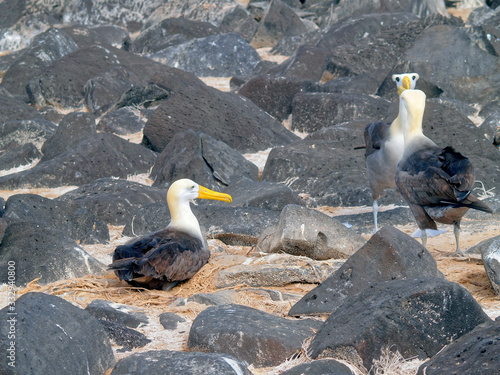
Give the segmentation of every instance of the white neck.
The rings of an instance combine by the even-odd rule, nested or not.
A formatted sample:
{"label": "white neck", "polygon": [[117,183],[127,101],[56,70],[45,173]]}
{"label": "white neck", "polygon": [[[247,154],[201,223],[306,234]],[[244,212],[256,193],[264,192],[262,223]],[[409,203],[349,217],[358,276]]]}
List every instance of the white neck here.
{"label": "white neck", "polygon": [[168,200],[168,204],[171,216],[171,220],[167,228],[172,229],[179,230],[189,234],[194,237],[199,238],[203,243],[203,238],[199,224],[198,220],[192,212],[189,201],[182,201],[176,200],[174,203]]}

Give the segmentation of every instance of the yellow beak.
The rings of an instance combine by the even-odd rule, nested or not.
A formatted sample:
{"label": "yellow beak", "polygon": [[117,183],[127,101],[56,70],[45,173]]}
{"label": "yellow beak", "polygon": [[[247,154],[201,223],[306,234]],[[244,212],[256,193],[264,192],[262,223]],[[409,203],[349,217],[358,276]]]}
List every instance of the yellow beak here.
{"label": "yellow beak", "polygon": [[224,193],[216,192],[199,185],[199,193],[198,198],[203,199],[219,200],[231,203],[233,198],[229,195]]}
{"label": "yellow beak", "polygon": [[402,86],[398,86],[398,95],[401,95],[402,92],[406,90],[411,88],[411,81],[409,77],[407,76],[405,76],[403,77]]}

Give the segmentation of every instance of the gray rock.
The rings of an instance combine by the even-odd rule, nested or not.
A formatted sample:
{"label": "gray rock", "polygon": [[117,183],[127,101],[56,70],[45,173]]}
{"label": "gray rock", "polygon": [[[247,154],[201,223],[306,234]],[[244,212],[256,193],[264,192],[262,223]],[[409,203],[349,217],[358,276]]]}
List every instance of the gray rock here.
{"label": "gray rock", "polygon": [[294,11],[286,4],[280,0],[272,0],[264,16],[260,21],[259,26],[251,42],[253,48],[272,47],[282,38],[286,36],[293,36],[302,34],[309,31],[308,27]]}
{"label": "gray rock", "polygon": [[166,187],[176,180],[182,178],[189,178],[206,187],[213,190],[219,190],[234,183],[243,177],[258,180],[258,167],[244,158],[242,154],[225,143],[202,132],[196,132],[188,130],[176,134],[158,157],[150,175],[154,181],[153,186],[158,187]]}
{"label": "gray rock", "polygon": [[[43,163],[39,163],[34,168],[17,173],[0,177],[0,187],[16,189],[23,187],[52,187],[74,185],[79,186],[94,181],[95,179],[116,177],[124,179],[131,175],[148,172],[155,162],[156,156],[152,151],[140,145],[131,143],[112,134],[106,133],[99,133],[88,138],[69,151]],[[115,151],[110,154],[110,150]]]}
{"label": "gray rock", "polygon": [[91,136],[97,134],[94,115],[83,112],[72,112],[64,117],[59,124],[55,133],[55,134],[46,140],[41,149],[43,156],[40,162],[44,162],[52,159],[62,154],[75,148],[77,145]]}
{"label": "gray rock", "polygon": [[134,182],[107,178],[96,180],[81,186],[79,188],[66,193],[55,199],[58,202],[73,206],[81,207],[89,211],[98,219],[112,225],[123,225],[133,219],[134,213],[139,207],[149,205],[156,202],[166,203],[166,191]]}
{"label": "gray rock", "polygon": [[16,0],[5,0],[0,3],[0,29],[8,28],[14,25],[22,16],[25,9],[26,4],[26,0],[22,1]]}
{"label": "gray rock", "polygon": [[394,13],[398,12],[411,11],[421,17],[423,17],[434,14],[440,14],[444,16],[448,16],[445,6],[445,2],[441,0],[421,1],[423,0],[405,0],[401,1],[397,0],[390,0],[383,3],[373,2],[369,0],[356,0],[348,2],[340,2],[338,6],[334,8],[331,17],[330,22],[334,22],[343,18],[356,16],[357,15],[373,13]]}
{"label": "gray rock", "polygon": [[166,18],[174,18],[183,17],[190,20],[209,22],[219,24],[226,14],[231,12],[235,3],[233,0],[209,0],[205,3],[201,3],[197,0],[171,0],[166,3],[162,2],[162,6],[157,7],[155,11],[149,16],[144,27],[148,27]]}
{"label": "gray rock", "polygon": [[306,80],[310,80],[313,82],[319,82],[322,77],[326,67],[328,51],[324,48],[314,47],[303,45],[298,48],[294,55],[279,65],[268,70],[267,73],[273,76],[283,76]]}
{"label": "gray rock", "polygon": [[290,309],[289,315],[330,314],[350,298],[370,287],[375,283],[384,281],[413,279],[421,277],[444,277],[437,267],[434,258],[421,244],[411,237],[392,227],[384,227],[371,237],[369,241],[345,262],[340,268],[317,287],[308,293]]}
{"label": "gray rock", "polygon": [[120,48],[123,42],[129,35],[128,31],[121,27],[116,25],[93,25],[76,24],[62,27],[62,30],[69,34],[78,46],[80,48],[84,48],[89,47],[95,44],[105,44]]}
{"label": "gray rock", "polygon": [[121,324],[131,328],[136,328],[140,325],[144,325],[149,323],[149,320],[143,309],[137,307],[121,304],[99,299],[94,299],[84,310],[93,315],[97,319]]}
{"label": "gray rock", "polygon": [[183,306],[189,303],[193,302],[199,304],[210,306],[225,305],[235,303],[235,298],[238,294],[238,292],[234,290],[223,290],[218,292],[212,293],[198,293],[186,298],[182,298],[174,301],[173,306]]}
{"label": "gray rock", "polygon": [[88,80],[84,86],[84,90],[85,104],[89,110],[99,116],[112,108],[125,92],[141,84],[141,79],[134,73],[120,66],[117,66],[95,76]]}
{"label": "gray rock", "polygon": [[133,41],[134,50],[138,53],[148,53],[157,52],[174,45],[180,44],[192,39],[208,37],[209,36],[222,33],[224,30],[209,22],[204,22],[181,17],[177,18],[168,18],[160,21],[143,30]]}
{"label": "gray rock", "polygon": [[140,78],[143,84],[148,83],[157,73],[164,77],[163,81],[171,87],[164,87],[171,89],[194,83],[202,83],[197,78],[190,74],[155,62],[145,57],[140,56],[109,46],[94,45],[89,47],[80,49],[61,58],[49,66],[28,83],[27,89],[31,102],[40,106],[47,105],[75,108],[80,106],[85,94],[83,88],[88,81],[115,68],[123,68]]}
{"label": "gray rock", "polygon": [[462,374],[479,375],[492,375],[497,374],[500,367],[500,321],[488,322],[479,325],[450,344],[437,354],[420,366],[417,375],[436,375],[441,374],[458,375]]}
{"label": "gray rock", "polygon": [[267,229],[262,234],[257,245],[258,250],[267,253],[285,253],[307,257],[318,260],[322,260],[334,258],[348,258],[367,242],[364,238],[344,226],[341,222],[318,211],[295,205],[287,205],[282,210],[278,224]]}
{"label": "gray rock", "polygon": [[57,128],[53,123],[39,118],[31,120],[27,120],[11,121],[0,123],[0,149],[8,149],[8,148],[31,143],[35,145],[40,150],[43,144],[48,138],[54,134]]}
{"label": "gray rock", "polygon": [[[436,85],[442,90],[444,95],[450,98],[482,104],[488,103],[500,95],[498,87],[491,83],[498,79],[498,57],[490,54],[480,49],[477,44],[473,42],[465,29],[457,26],[449,25],[438,25],[426,29],[410,48],[402,56],[403,60],[410,62],[407,67],[409,71],[426,72],[421,75]],[[454,79],[449,81],[447,72],[454,71]],[[468,61],[467,67],[460,63],[462,61]]]}
{"label": "gray rock", "polygon": [[298,283],[311,283],[315,284],[320,283],[326,279],[333,273],[337,271],[343,262],[338,260],[320,261],[315,261],[305,257],[299,257],[286,254],[272,254],[258,260],[248,261],[243,264],[230,267],[222,270],[218,272],[214,279],[214,285],[218,288],[225,288],[243,285],[256,288],[265,287],[281,287],[289,284]]}
{"label": "gray rock", "polygon": [[220,23],[221,26],[238,33],[244,37],[245,41],[250,42],[255,34],[259,25],[256,19],[254,19],[248,10],[243,7],[239,5],[235,5],[231,11],[226,13],[224,17]]}
{"label": "gray rock", "polygon": [[251,375],[246,363],[242,362],[230,355],[224,354],[193,352],[181,352],[162,350],[151,351],[133,354],[118,361],[110,375],[128,375],[166,374],[189,375],[195,374],[218,375]]}
{"label": "gray rock", "polygon": [[7,89],[11,93],[25,98],[27,97],[26,88],[26,84],[32,79],[36,77],[45,69],[53,63],[69,53],[76,51],[78,47],[71,37],[62,30],[55,28],[50,29],[34,38],[30,45],[20,57],[12,64],[3,77],[0,87]]}
{"label": "gray rock", "polygon": [[128,107],[123,107],[108,113],[102,117],[97,125],[97,130],[103,132],[107,132],[119,135],[125,135],[139,133],[144,127],[147,119],[142,114],[139,110],[132,106],[126,106]]}
{"label": "gray rock", "polygon": [[[397,208],[380,211],[378,213],[378,222],[379,228],[387,226],[413,225],[416,230],[417,226],[413,215],[408,207],[397,207]],[[373,234],[374,227],[373,212],[370,211],[365,213],[355,214],[337,215],[333,217],[357,233],[362,234]],[[385,202],[385,198],[390,195],[397,195],[395,189],[386,189],[383,194],[385,195],[378,199],[380,204],[381,200]]]}
{"label": "gray rock", "polygon": [[484,137],[490,141],[496,146],[500,145],[500,112],[496,112],[496,113],[491,115],[487,117],[479,127],[483,131]]}
{"label": "gray rock", "polygon": [[201,131],[216,139],[224,142],[241,153],[254,152],[275,146],[289,143],[299,138],[250,101],[234,94],[222,92],[204,85],[186,85],[162,102],[145,125],[143,144],[158,152],[162,151],[176,133],[185,130]]}
{"label": "gray rock", "polygon": [[397,12],[387,12],[379,13],[372,12],[364,14],[354,15],[348,18],[345,18],[334,23],[325,29],[316,45],[331,51],[336,47],[347,44],[352,44],[354,41],[359,42],[365,38],[380,35],[385,29],[399,25],[404,25],[411,21],[418,20],[417,16],[411,13]]}
{"label": "gray rock", "polygon": [[36,160],[40,159],[42,155],[38,150],[35,145],[31,143],[27,143],[19,147],[12,147],[11,149],[7,150],[0,154],[0,170],[6,170],[17,167],[27,165],[31,163]]}
{"label": "gray rock", "polygon": [[282,121],[288,118],[292,112],[292,102],[295,95],[300,92],[314,91],[314,86],[313,81],[287,77],[278,77],[274,78],[267,76],[259,76],[249,80],[237,89],[237,93],[249,99],[258,106],[277,119],[277,120]]}
{"label": "gray rock", "polygon": [[386,116],[390,103],[385,99],[372,96],[355,94],[357,95],[330,93],[299,93],[293,97],[292,109],[292,130],[296,130],[308,133],[326,127],[349,121],[360,120],[364,120],[368,123],[373,121],[377,121]]}
{"label": "gray rock", "polygon": [[194,74],[199,77],[230,77],[234,75],[250,74],[256,65],[261,59],[258,53],[245,41],[241,35],[233,32],[231,33],[217,34],[203,38],[199,38],[172,46],[147,56],[152,59],[168,66],[171,66]]}
{"label": "gray rock", "polygon": [[39,223],[63,232],[74,240],[84,244],[106,243],[110,240],[108,226],[103,222],[97,219],[86,209],[82,207],[76,207],[65,202],[54,200],[33,194],[17,194],[9,197],[6,203],[3,218],[10,223],[17,222],[22,222]]}
{"label": "gray rock", "polygon": [[1,120],[0,124],[8,122],[24,120],[29,120],[43,117],[36,111],[35,108],[27,104],[18,98],[14,96],[8,91],[5,89],[0,87],[0,110]]}
{"label": "gray rock", "polygon": [[[24,271],[16,273],[16,286],[23,286],[39,277],[38,283],[42,285],[56,281],[97,274],[105,274],[105,266],[87,253],[73,240],[62,232],[39,223],[25,222],[11,223],[6,230],[0,248],[0,266],[7,268],[8,262],[12,261],[16,263],[16,268]],[[7,274],[0,275],[0,282],[7,283]],[[26,249],[29,249],[29,257],[26,256]]]}
{"label": "gray rock", "polygon": [[117,352],[125,352],[130,351],[135,348],[141,348],[151,342],[144,334],[136,330],[129,328],[122,324],[101,319],[99,321],[105,330],[111,340],[117,345],[122,346],[122,348],[118,349]]}
{"label": "gray rock", "polygon": [[[108,336],[97,320],[88,313],[59,297],[48,294],[31,292],[23,295],[16,300],[14,305],[6,306],[0,313],[5,322],[13,316],[8,313],[16,312],[15,323],[10,326],[15,326],[15,367],[9,366],[6,358],[0,362],[0,372],[7,375],[14,374],[51,374],[56,375],[79,374],[103,374],[116,363]],[[0,343],[1,350],[5,353],[9,353],[11,342],[7,340],[9,325],[3,323],[0,329],[2,336]]]}
{"label": "gray rock", "polygon": [[[146,84],[135,85],[124,92],[117,101],[112,108],[109,109],[108,113],[123,107],[132,106],[136,108],[147,108],[158,105],[161,101],[167,98],[171,90],[167,87],[163,87],[153,82],[149,82]],[[166,81],[172,81],[171,78],[166,78]],[[188,72],[183,74],[189,74]]]}
{"label": "gray rock", "polygon": [[415,357],[423,359],[433,356],[452,341],[472,330],[478,325],[491,320],[466,289],[458,284],[447,281],[444,277],[438,278],[423,277],[416,279],[397,280],[377,283],[348,299],[333,312],[316,334],[309,347],[312,358],[336,357],[342,354],[344,359],[362,369],[370,369],[374,359],[379,359],[384,348],[389,348],[402,354],[404,358]]}
{"label": "gray rock", "polygon": [[[366,95],[373,95],[378,94],[377,90],[379,89],[380,81],[371,76],[366,74],[361,74],[354,77],[342,77],[330,80],[319,87],[318,91],[324,92],[337,93],[352,94],[357,95],[361,94]],[[390,86],[391,93],[396,91],[394,88],[394,83],[391,79]],[[392,100],[396,101],[396,97]]]}
{"label": "gray rock", "polygon": [[99,5],[90,6],[82,0],[71,0],[54,9],[53,4],[46,4],[45,7],[40,6],[45,12],[54,13],[66,23],[71,24],[106,25],[114,24],[123,25],[131,32],[135,32],[139,31],[145,22],[148,16],[152,14],[155,10],[164,3],[160,0],[140,0],[130,3],[125,3],[118,7],[112,0],[105,0],[99,3]]}
{"label": "gray rock", "polygon": [[500,237],[493,240],[490,245],[483,249],[482,254],[483,263],[489,279],[493,289],[497,295],[500,295]]}
{"label": "gray rock", "polygon": [[[308,207],[315,207],[323,205],[333,206],[372,205],[371,194],[368,184],[363,150],[354,149],[362,143],[365,122],[353,122],[332,127],[328,137],[324,135],[299,141],[285,146],[272,149],[269,155],[260,180],[283,183],[297,193],[307,194],[305,199]],[[336,140],[331,139],[336,136]]]}
{"label": "gray rock", "polygon": [[176,330],[178,325],[178,323],[182,323],[186,321],[184,318],[174,313],[169,312],[165,312],[160,314],[159,317],[161,325],[167,330]]}
{"label": "gray rock", "polygon": [[281,212],[285,206],[291,204],[303,206],[305,205],[304,201],[291,189],[284,185],[266,181],[254,181],[248,178],[242,178],[224,190],[224,192],[230,195],[234,199],[230,205],[240,207],[258,207],[263,209]]}
{"label": "gray rock", "polygon": [[348,367],[344,364],[335,360],[326,359],[324,360],[318,360],[311,362],[299,365],[292,368],[281,373],[283,375],[302,375],[306,374],[325,375],[355,375],[355,373]]}
{"label": "gray rock", "polygon": [[313,335],[313,330],[319,328],[321,322],[309,319],[301,320],[290,320],[272,315],[249,307],[231,304],[207,308],[199,314],[193,322],[189,335],[188,344],[191,350],[196,350],[217,353],[226,353],[234,356],[240,360],[245,361],[258,367],[276,366],[300,351],[302,342]]}

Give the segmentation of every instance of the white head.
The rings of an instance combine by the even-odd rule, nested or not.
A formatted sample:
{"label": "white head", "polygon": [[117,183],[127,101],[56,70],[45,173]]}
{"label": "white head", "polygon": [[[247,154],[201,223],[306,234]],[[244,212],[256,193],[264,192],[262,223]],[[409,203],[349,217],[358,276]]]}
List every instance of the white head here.
{"label": "white head", "polygon": [[171,216],[171,221],[168,227],[172,229],[180,230],[187,233],[202,239],[202,236],[198,221],[191,210],[189,202],[197,198],[205,199],[220,200],[228,202],[233,201],[230,195],[213,191],[202,186],[189,179],[181,179],[174,182],[170,187],[167,194],[167,201]]}
{"label": "white head", "polygon": [[397,83],[396,84],[399,96],[405,90],[411,89],[415,89],[417,80],[419,79],[419,75],[416,73],[406,73],[404,74],[393,74],[392,76],[392,80]]}

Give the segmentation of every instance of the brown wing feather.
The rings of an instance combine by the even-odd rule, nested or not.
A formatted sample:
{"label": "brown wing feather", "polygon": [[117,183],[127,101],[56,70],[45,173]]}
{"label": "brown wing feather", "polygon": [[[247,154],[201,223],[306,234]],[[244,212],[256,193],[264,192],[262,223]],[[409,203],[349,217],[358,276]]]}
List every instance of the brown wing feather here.
{"label": "brown wing feather", "polygon": [[450,153],[449,148],[443,149],[436,147],[429,147],[417,151],[404,160],[398,165],[398,169],[395,177],[398,189],[406,200],[410,203],[427,206],[430,205],[449,204],[459,206],[466,204],[463,200],[469,195],[475,179],[472,166],[467,158],[456,152]]}
{"label": "brown wing feather", "polygon": [[193,276],[203,265],[207,263],[210,255],[209,249],[205,247],[201,240],[193,237],[183,232],[166,229],[165,230],[140,238],[130,243],[117,247],[113,255],[113,262],[109,267],[114,270],[120,278],[129,281],[136,278],[146,276],[170,282],[186,280]]}
{"label": "brown wing feather", "polygon": [[389,134],[389,130],[390,124],[382,122],[375,122],[373,123],[369,123],[365,128],[364,135],[365,143],[366,147],[365,156],[366,157],[380,149],[384,143],[388,138]]}

